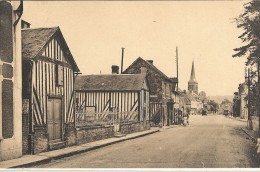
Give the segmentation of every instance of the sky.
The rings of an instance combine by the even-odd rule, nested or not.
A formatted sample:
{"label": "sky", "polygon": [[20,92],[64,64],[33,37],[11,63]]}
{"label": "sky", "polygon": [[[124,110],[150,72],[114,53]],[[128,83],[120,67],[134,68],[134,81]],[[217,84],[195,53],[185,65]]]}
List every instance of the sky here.
{"label": "sky", "polygon": [[77,1],[25,1],[23,19],[30,23],[32,28],[59,26],[72,53],[79,67],[82,74],[110,74],[112,65],[121,65],[121,47],[125,48],[123,69],[126,69],[136,58],[141,57],[146,60],[154,60],[154,65],[169,77],[176,77],[176,67],[175,58],[177,45],[179,52],[179,87],[183,90],[187,90],[191,69],[192,61],[194,60],[196,76],[198,83],[199,91],[205,91],[208,96],[225,95],[232,95],[237,90],[238,84],[244,81],[244,68],[245,58],[232,58],[234,53],[233,49],[243,45],[238,37],[243,31],[238,29],[234,20],[243,10],[243,5],[247,1],[164,1],[160,2],[156,1]]}

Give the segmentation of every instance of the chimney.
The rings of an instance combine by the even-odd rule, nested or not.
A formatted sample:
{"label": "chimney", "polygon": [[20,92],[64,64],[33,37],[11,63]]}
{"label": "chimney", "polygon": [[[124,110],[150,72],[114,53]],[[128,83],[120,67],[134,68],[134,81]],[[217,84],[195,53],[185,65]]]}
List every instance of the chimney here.
{"label": "chimney", "polygon": [[21,27],[22,29],[26,28],[30,28],[30,26],[31,24],[23,20],[21,20]]}
{"label": "chimney", "polygon": [[146,74],[147,73],[147,69],[145,67],[141,67],[140,69],[141,73],[140,71],[141,74]]}
{"label": "chimney", "polygon": [[119,74],[119,66],[115,65],[112,65],[111,69],[112,67],[112,74]]}
{"label": "chimney", "polygon": [[147,60],[147,62],[150,62],[148,63],[153,64],[153,60]]}

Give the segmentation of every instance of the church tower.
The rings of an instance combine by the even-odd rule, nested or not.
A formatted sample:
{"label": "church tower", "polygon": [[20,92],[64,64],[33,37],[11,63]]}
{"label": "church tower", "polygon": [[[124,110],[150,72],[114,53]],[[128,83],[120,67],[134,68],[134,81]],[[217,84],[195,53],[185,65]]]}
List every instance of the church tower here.
{"label": "church tower", "polygon": [[195,73],[194,60],[192,63],[192,67],[191,72],[190,79],[188,83],[188,89],[189,93],[193,93],[192,92],[196,94],[198,94],[198,83],[195,77]]}

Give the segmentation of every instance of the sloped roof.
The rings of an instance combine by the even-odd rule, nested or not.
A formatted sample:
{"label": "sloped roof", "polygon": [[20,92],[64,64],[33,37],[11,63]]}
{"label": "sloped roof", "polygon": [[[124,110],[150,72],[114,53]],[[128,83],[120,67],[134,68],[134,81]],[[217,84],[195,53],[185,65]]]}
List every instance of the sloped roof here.
{"label": "sloped roof", "polygon": [[58,29],[58,27],[54,27],[52,28],[46,28],[28,29],[23,29],[22,32],[22,57],[27,58],[34,58],[45,45],[48,41],[54,34]]}
{"label": "sloped roof", "polygon": [[191,104],[191,102],[189,98],[188,99],[187,94],[185,94],[181,93],[180,96],[180,104],[181,106],[185,106]]}
{"label": "sloped roof", "polygon": [[196,101],[196,99],[193,95],[189,94],[187,94],[187,98],[191,101]]}
{"label": "sloped roof", "polygon": [[69,57],[69,59],[68,59],[71,63],[74,69],[79,72],[79,69],[72,55],[64,38],[59,28],[60,27],[53,27],[51,28],[40,28],[30,29],[32,28],[26,29],[22,29],[22,58],[25,59],[32,59],[36,57],[48,42],[52,37],[54,34],[58,32],[60,35],[60,37],[62,40],[63,45],[66,47],[66,53]]}
{"label": "sloped roof", "polygon": [[178,78],[177,77],[176,77],[169,78],[172,80],[172,82],[177,83],[178,83]]}
{"label": "sloped roof", "polygon": [[140,57],[138,57],[124,72],[122,73],[127,73],[128,70],[131,69],[132,66],[136,63],[138,63],[138,61],[142,61],[147,65],[150,67],[159,74],[161,75],[161,77],[167,80],[172,81],[170,78],[161,71],[155,66],[149,62],[145,60]]}
{"label": "sloped roof", "polygon": [[146,76],[143,74],[111,74],[109,75],[80,75],[76,77],[75,82],[75,90],[80,91],[134,91],[141,90],[142,87]]}

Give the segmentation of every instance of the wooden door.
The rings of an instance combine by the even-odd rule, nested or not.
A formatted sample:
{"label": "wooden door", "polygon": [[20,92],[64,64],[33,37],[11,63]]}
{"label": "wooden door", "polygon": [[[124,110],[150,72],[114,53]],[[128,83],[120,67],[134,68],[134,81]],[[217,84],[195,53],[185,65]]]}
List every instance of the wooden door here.
{"label": "wooden door", "polygon": [[61,107],[61,99],[48,99],[47,110],[47,114],[48,122],[47,124],[48,128],[49,140],[52,141],[60,141],[61,139],[61,123],[62,125],[61,118],[62,114]]}

